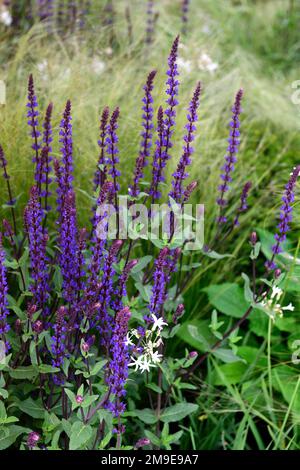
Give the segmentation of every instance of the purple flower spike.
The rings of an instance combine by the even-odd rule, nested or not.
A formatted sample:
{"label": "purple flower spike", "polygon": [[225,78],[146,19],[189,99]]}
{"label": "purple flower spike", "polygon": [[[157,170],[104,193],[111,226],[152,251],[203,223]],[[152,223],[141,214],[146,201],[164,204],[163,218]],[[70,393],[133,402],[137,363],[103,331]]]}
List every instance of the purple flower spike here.
{"label": "purple flower spike", "polygon": [[44,207],[45,211],[49,211],[51,209],[48,205],[48,199],[51,195],[51,192],[49,191],[49,187],[52,181],[50,176],[51,172],[51,165],[52,159],[51,155],[52,149],[52,143],[53,139],[52,134],[52,128],[51,121],[53,108],[53,104],[51,102],[47,108],[43,125],[44,130],[43,135],[43,147],[41,153],[41,174],[39,179],[40,191],[40,196],[44,198]]}
{"label": "purple flower spike", "polygon": [[118,282],[118,286],[116,290],[116,299],[112,304],[112,308],[117,312],[123,308],[123,298],[127,297],[127,292],[126,285],[129,275],[132,269],[137,265],[138,261],[138,260],[134,259],[134,260],[129,261],[126,266],[125,266],[121,275]]}
{"label": "purple flower spike", "polygon": [[181,6],[182,14],[182,24],[183,22],[182,30],[183,34],[186,34],[187,30],[188,17],[190,2],[190,0],[182,0],[182,8]]}
{"label": "purple flower spike", "polygon": [[232,180],[231,174],[234,170],[234,165],[237,160],[236,154],[237,156],[238,149],[240,142],[239,138],[240,134],[239,130],[240,126],[239,116],[241,112],[241,102],[243,95],[243,91],[241,88],[237,93],[234,105],[232,109],[233,114],[232,119],[230,123],[230,136],[228,140],[229,144],[225,158],[226,163],[222,167],[223,172],[221,175],[222,184],[218,187],[220,194],[219,198],[217,199],[217,203],[220,207],[220,214],[217,220],[219,225],[223,224],[227,222],[227,218],[223,214],[224,209],[227,204],[225,197],[226,192],[228,192],[229,188],[229,184]]}
{"label": "purple flower spike", "polygon": [[7,299],[8,289],[6,273],[6,269],[4,265],[5,259],[5,255],[2,244],[2,235],[0,232],[0,338],[4,340],[6,347],[7,352],[10,347],[8,343],[5,338],[6,333],[8,332],[10,328],[6,320],[9,313],[8,306],[8,297]]}
{"label": "purple flower spike", "polygon": [[112,317],[109,316],[108,309],[110,305],[111,301],[111,297],[113,292],[113,277],[115,274],[115,270],[113,266],[117,259],[117,255],[122,246],[123,242],[120,240],[115,240],[112,245],[106,257],[103,268],[103,277],[102,275],[100,290],[98,296],[98,302],[96,318],[98,322],[98,328],[100,332],[101,338],[101,344],[105,346],[108,351],[109,344],[109,337],[111,329]]}
{"label": "purple flower spike", "polygon": [[142,117],[143,121],[143,130],[141,134],[142,138],[140,151],[139,155],[136,160],[136,163],[134,175],[134,180],[133,184],[130,188],[130,196],[137,197],[140,191],[139,187],[139,183],[143,176],[143,169],[148,163],[147,159],[150,155],[150,151],[152,144],[152,131],[154,127],[153,122],[153,101],[152,92],[154,87],[153,82],[156,74],[155,70],[149,73],[145,87],[144,85],[145,95],[142,100],[143,104],[143,108],[142,106],[143,113]]}
{"label": "purple flower spike", "polygon": [[152,197],[153,201],[160,198],[160,193],[158,189],[159,184],[162,179],[161,175],[162,173],[163,146],[164,140],[164,127],[163,112],[163,108],[160,106],[158,110],[157,119],[157,134],[158,136],[156,142],[156,147],[153,158],[152,176],[152,180],[150,189],[149,193]]}
{"label": "purple flower spike", "polygon": [[72,131],[72,127],[71,120],[72,122],[71,111],[71,103],[68,99],[65,109],[62,120],[60,124],[60,137],[59,141],[62,145],[60,150],[62,154],[62,161],[61,170],[60,181],[58,181],[58,203],[60,207],[62,207],[64,198],[68,191],[72,189],[73,173],[73,148]]}
{"label": "purple flower spike", "polygon": [[[158,120],[158,138],[156,152],[159,155],[155,155],[154,159],[153,178],[151,190],[152,200],[160,198],[160,193],[157,188],[160,182],[165,182],[164,172],[167,162],[170,158],[169,152],[173,145],[172,142],[173,128],[175,124],[176,110],[178,103],[177,99],[179,82],[176,77],[179,75],[177,64],[178,49],[179,41],[179,36],[177,36],[172,46],[171,52],[168,61],[169,68],[167,72],[168,79],[166,83],[167,87],[166,92],[169,97],[165,102],[169,105],[165,111],[165,119],[161,123],[161,108],[159,109]],[[163,132],[162,140],[161,137],[161,132]]]}
{"label": "purple flower spike", "polygon": [[30,262],[31,262],[31,273],[32,281],[30,285],[30,290],[33,295],[30,306],[35,305],[37,309],[41,309],[43,317],[47,316],[49,312],[47,304],[49,297],[49,276],[47,263],[46,246],[48,240],[48,236],[44,229],[42,224],[43,220],[43,211],[40,204],[38,190],[35,185],[31,190],[29,202],[25,210],[24,218],[28,233]]}
{"label": "purple flower spike", "polygon": [[117,208],[117,194],[120,188],[117,178],[122,174],[117,168],[117,164],[119,163],[119,159],[118,154],[119,154],[118,145],[118,137],[116,133],[118,126],[118,120],[120,113],[118,106],[112,114],[109,124],[107,133],[108,135],[106,139],[106,151],[108,156],[107,163],[109,166],[108,174],[112,176],[114,185],[115,205]]}
{"label": "purple flower spike", "polygon": [[33,158],[33,162],[36,163],[35,178],[36,182],[40,181],[39,180],[40,170],[40,164],[39,157],[38,153],[41,147],[39,140],[41,134],[38,129],[39,124],[38,117],[39,115],[37,98],[35,92],[34,83],[32,74],[30,74],[28,82],[28,101],[27,106],[28,110],[27,114],[28,120],[28,125],[30,126],[31,130],[30,134],[33,140],[32,149],[36,152]]}
{"label": "purple flower spike", "polygon": [[36,432],[31,432],[28,434],[27,441],[27,445],[29,448],[31,450],[35,448],[40,440],[40,435]]}
{"label": "purple flower spike", "polygon": [[111,351],[110,351],[112,359],[111,360],[108,367],[109,371],[107,382],[111,391],[115,398],[114,402],[109,402],[109,408],[116,417],[120,416],[125,410],[125,404],[120,400],[126,395],[125,386],[127,380],[128,374],[129,354],[128,347],[126,344],[126,340],[128,329],[128,324],[131,314],[128,307],[125,307],[117,313],[114,327],[112,339],[110,343]]}
{"label": "purple flower spike", "polygon": [[79,267],[78,269],[78,237],[77,230],[76,209],[74,192],[71,189],[65,196],[61,217],[61,221],[59,224],[59,243],[60,253],[59,260],[63,281],[63,297],[66,302],[73,306],[76,304],[77,297],[80,290],[80,281],[78,278]]}
{"label": "purple flower spike", "polygon": [[247,201],[250,189],[251,189],[252,184],[250,181],[246,183],[243,188],[240,199],[240,205],[238,209],[237,210],[237,214],[234,220],[234,226],[238,226],[239,224],[239,217],[241,213],[245,212],[248,208]]}
{"label": "purple flower spike", "polygon": [[7,162],[3,149],[0,144],[0,166],[3,170],[3,177],[6,182],[9,200],[7,201],[7,205],[11,207],[11,210],[15,234],[17,233],[16,220],[14,208],[14,205],[17,199],[13,198],[10,182],[10,177],[7,171]]}
{"label": "purple flower spike", "polygon": [[147,3],[147,8],[146,12],[147,16],[146,25],[146,44],[149,45],[153,42],[153,38],[155,22],[154,5],[154,1],[152,0],[148,0]]}
{"label": "purple flower spike", "polygon": [[109,108],[105,107],[102,113],[100,124],[100,138],[98,144],[100,149],[100,153],[98,161],[97,169],[94,176],[94,192],[98,191],[97,190],[99,186],[101,189],[105,182],[107,178],[107,170],[105,156],[105,152],[107,132],[107,127],[109,116]]}
{"label": "purple flower spike", "polygon": [[167,279],[166,269],[167,269],[169,262],[168,257],[170,253],[170,249],[166,247],[161,250],[155,263],[155,268],[153,276],[154,282],[152,290],[152,294],[149,307],[150,314],[153,314],[158,317],[161,316],[161,312],[165,299],[165,290]]}
{"label": "purple flower spike", "polygon": [[293,210],[292,204],[294,201],[295,197],[294,193],[297,180],[300,173],[300,164],[299,166],[294,167],[289,180],[285,187],[285,191],[282,197],[282,204],[280,208],[280,215],[279,217],[280,221],[277,227],[278,230],[274,237],[276,242],[272,247],[273,255],[271,259],[265,263],[266,268],[270,271],[274,270],[277,266],[274,260],[275,256],[283,251],[280,245],[286,240],[286,236],[290,229],[290,224],[293,218],[292,214]]}
{"label": "purple flower spike", "polygon": [[199,106],[201,89],[200,81],[196,88],[192,99],[189,108],[189,112],[187,116],[188,123],[185,127],[187,132],[184,138],[185,143],[183,147],[183,153],[176,170],[173,174],[173,179],[172,183],[173,189],[169,194],[177,203],[181,202],[184,194],[183,181],[188,177],[188,173],[186,171],[186,167],[191,164],[191,157],[195,149],[191,146],[194,139],[194,133],[196,130],[195,124],[198,118],[197,114],[197,110]]}
{"label": "purple flower spike", "polygon": [[54,334],[51,339],[51,348],[53,357],[52,362],[52,367],[61,367],[67,354],[66,346],[65,342],[67,330],[67,322],[65,318],[67,312],[65,307],[61,306],[58,310],[56,314],[56,319],[54,327]]}

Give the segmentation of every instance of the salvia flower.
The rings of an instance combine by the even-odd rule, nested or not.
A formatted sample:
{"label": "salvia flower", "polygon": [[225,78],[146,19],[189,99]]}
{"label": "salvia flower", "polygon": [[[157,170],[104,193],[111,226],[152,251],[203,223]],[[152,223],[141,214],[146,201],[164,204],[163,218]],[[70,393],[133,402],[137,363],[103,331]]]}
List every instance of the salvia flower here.
{"label": "salvia flower", "polygon": [[186,171],[187,166],[191,164],[191,156],[195,149],[191,146],[194,139],[194,133],[196,129],[195,124],[198,118],[197,111],[200,101],[201,85],[199,81],[196,88],[192,99],[189,106],[189,111],[187,116],[188,124],[185,126],[187,131],[186,135],[184,136],[184,140],[183,153],[176,170],[173,174],[173,178],[172,184],[173,188],[169,195],[178,203],[181,202],[183,195],[184,191],[183,186],[183,181],[188,177],[188,173]]}
{"label": "salvia flower", "polygon": [[150,155],[150,151],[152,144],[152,131],[154,127],[153,122],[153,99],[152,95],[153,87],[153,82],[157,71],[153,71],[149,74],[145,87],[144,85],[145,94],[143,98],[143,108],[142,106],[143,113],[142,117],[143,123],[143,130],[141,134],[142,139],[141,144],[140,153],[136,160],[133,185],[130,188],[130,195],[134,197],[138,196],[139,192],[139,182],[143,176],[143,169],[148,163],[147,159]]}
{"label": "salvia flower", "polygon": [[190,0],[182,0],[182,4],[181,8],[182,14],[182,23],[183,23],[182,27],[182,31],[185,35],[187,31],[188,16],[190,3]]}
{"label": "salvia flower", "polygon": [[164,152],[163,148],[164,140],[164,129],[163,108],[160,106],[158,110],[157,117],[157,135],[156,146],[153,158],[152,173],[152,179],[150,188],[149,193],[152,197],[153,200],[160,198],[160,193],[158,189],[159,184],[162,180],[162,161]]}
{"label": "salvia flower", "polygon": [[31,432],[28,434],[27,441],[27,445],[30,450],[34,449],[37,445],[40,440],[40,435],[36,432]]}
{"label": "salvia flower", "polygon": [[146,23],[146,44],[150,45],[153,41],[154,28],[155,24],[154,2],[153,0],[147,0],[147,5],[146,16],[147,14]]}
{"label": "salvia flower", "polygon": [[110,352],[111,356],[111,360],[109,363],[109,372],[107,382],[110,388],[111,392],[115,397],[114,401],[109,403],[109,408],[117,418],[119,416],[125,411],[125,404],[120,400],[126,395],[125,386],[128,375],[129,352],[126,341],[128,330],[128,324],[131,314],[128,307],[125,307],[117,313],[112,338],[110,343],[111,347]]}
{"label": "salvia flower", "polygon": [[61,367],[67,354],[66,342],[67,324],[65,317],[66,315],[66,307],[61,306],[56,313],[54,328],[54,333],[51,339],[51,349],[53,358],[52,363],[53,367]]}
{"label": "salvia flower", "polygon": [[37,97],[35,93],[34,82],[32,73],[30,74],[28,82],[28,101],[27,106],[28,110],[27,114],[28,120],[28,124],[31,130],[30,134],[33,140],[32,148],[35,153],[32,161],[36,163],[35,175],[35,179],[38,183],[40,172],[40,162],[38,153],[41,147],[40,140],[41,133],[38,129],[39,123],[38,119],[39,115]]}
{"label": "salvia flower", "polygon": [[118,154],[119,154],[118,145],[118,137],[116,132],[118,128],[118,120],[120,113],[118,106],[113,112],[110,120],[107,132],[106,143],[107,163],[109,168],[108,173],[113,178],[115,198],[116,200],[118,190],[121,188],[118,182],[118,177],[122,174],[117,168],[117,164],[119,163],[119,159]]}
{"label": "salvia flower", "polygon": [[232,119],[230,123],[230,136],[228,140],[229,144],[227,149],[227,153],[225,156],[225,163],[222,168],[222,172],[221,177],[222,182],[218,187],[220,194],[217,200],[217,203],[220,207],[220,214],[217,220],[218,224],[222,225],[227,222],[227,218],[224,215],[224,208],[227,204],[227,200],[225,199],[225,195],[229,189],[229,183],[233,180],[231,175],[234,170],[234,165],[237,160],[236,154],[237,156],[238,149],[240,142],[239,138],[240,134],[240,123],[239,118],[241,111],[241,102],[243,95],[243,91],[241,88],[236,95],[235,101],[234,105],[232,109]]}
{"label": "salvia flower", "polygon": [[275,243],[272,247],[273,256],[272,259],[266,262],[265,265],[268,270],[272,270],[276,268],[276,264],[274,261],[274,257],[279,254],[283,251],[281,245],[286,239],[287,234],[290,230],[290,224],[292,220],[293,216],[293,209],[292,204],[295,198],[295,188],[298,177],[300,173],[300,164],[299,166],[294,167],[289,180],[285,187],[285,191],[282,197],[282,204],[280,208],[280,215],[279,217],[280,221],[277,227],[279,229],[275,235]]}
{"label": "salvia flower", "polygon": [[237,210],[237,214],[234,220],[234,226],[238,226],[239,224],[239,217],[241,213],[245,212],[248,208],[247,201],[249,194],[250,189],[251,189],[252,184],[249,180],[249,182],[246,182],[242,190],[240,198],[240,205]]}
{"label": "salvia flower", "polygon": [[63,206],[63,202],[64,198],[68,191],[72,189],[73,175],[73,147],[72,132],[72,128],[71,103],[69,99],[66,104],[65,110],[60,125],[60,137],[59,141],[62,145],[60,150],[62,155],[61,169],[59,175],[60,177],[57,182],[58,184],[58,200],[59,210]]}
{"label": "salvia flower", "polygon": [[168,258],[170,251],[168,247],[164,247],[160,252],[155,262],[155,268],[153,276],[154,282],[152,289],[152,293],[149,306],[150,315],[155,315],[160,317],[162,312],[161,311],[164,303],[165,297],[165,290],[167,279],[166,269],[167,269],[169,261]]}
{"label": "salvia flower", "polygon": [[113,303],[112,304],[112,308],[117,312],[123,308],[123,298],[127,297],[127,292],[126,285],[129,275],[132,269],[137,265],[138,261],[138,260],[134,259],[134,260],[129,261],[124,268],[119,278],[118,285],[115,292],[115,297],[116,297]]}
{"label": "salvia flower", "polygon": [[7,299],[8,289],[6,273],[6,269],[4,264],[5,260],[5,255],[2,244],[2,235],[0,232],[0,338],[3,338],[6,345],[6,349],[9,350],[9,343],[5,340],[5,336],[7,332],[8,332],[10,328],[7,322],[7,317],[9,313],[8,306],[8,297]]}
{"label": "salvia flower", "polygon": [[36,186],[31,189],[29,202],[26,208],[25,215],[28,239],[29,243],[29,252],[31,267],[31,273],[32,281],[30,285],[30,290],[33,296],[31,303],[37,306],[38,309],[42,309],[42,314],[47,317],[48,311],[47,303],[49,296],[49,277],[46,250],[46,245],[49,237],[43,228],[43,211],[40,204],[38,194],[38,190]]}
{"label": "salvia flower", "polygon": [[135,449],[138,449],[145,446],[150,445],[150,440],[148,438],[142,437],[144,438],[139,439],[134,446]]}
{"label": "salvia flower", "polygon": [[53,140],[52,133],[52,128],[51,121],[53,108],[53,104],[51,102],[47,108],[44,120],[43,126],[44,130],[43,135],[43,147],[41,153],[41,174],[39,182],[40,186],[40,196],[44,198],[45,202],[44,204],[44,208],[47,212],[51,209],[48,205],[48,200],[52,193],[49,191],[49,187],[52,181],[50,174],[51,174],[51,166],[52,158],[51,154],[52,150],[52,146],[51,145]]}
{"label": "salvia flower", "polygon": [[102,187],[106,180],[107,176],[107,171],[105,155],[106,140],[109,115],[109,108],[105,107],[102,113],[100,124],[100,137],[98,141],[98,145],[100,149],[100,154],[98,160],[97,168],[94,177],[94,191],[97,191],[98,187]]}
{"label": "salvia flower", "polygon": [[103,273],[100,287],[98,295],[98,304],[97,309],[96,318],[98,322],[98,329],[100,332],[100,340],[101,344],[108,348],[109,346],[109,339],[112,321],[112,318],[109,314],[109,309],[113,292],[113,277],[115,274],[114,264],[116,261],[118,253],[122,246],[123,242],[120,240],[115,240],[109,250],[104,261],[103,269]]}

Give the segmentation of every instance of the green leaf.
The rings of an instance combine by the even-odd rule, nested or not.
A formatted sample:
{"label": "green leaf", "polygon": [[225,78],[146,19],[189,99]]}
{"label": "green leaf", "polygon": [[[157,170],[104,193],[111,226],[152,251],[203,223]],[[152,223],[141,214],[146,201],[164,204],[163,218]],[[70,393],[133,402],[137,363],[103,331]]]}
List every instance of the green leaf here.
{"label": "green leaf", "polygon": [[236,284],[228,283],[217,285],[212,285],[203,289],[208,295],[210,303],[218,310],[225,314],[233,317],[238,318],[242,317],[245,312],[249,306],[249,303],[245,300],[244,296],[243,289]]}
{"label": "green leaf", "polygon": [[162,414],[160,418],[162,422],[166,423],[177,422],[181,420],[187,416],[197,411],[198,407],[198,405],[196,404],[188,403],[182,402],[184,403],[179,403],[173,406],[166,408]]}
{"label": "green leaf", "polygon": [[20,401],[17,405],[20,410],[32,417],[38,419],[43,419],[45,415],[45,411],[42,404],[40,400],[35,401],[30,397],[23,401]]}
{"label": "green leaf", "polygon": [[32,366],[28,366],[26,367],[19,367],[15,369],[10,368],[10,376],[15,379],[20,380],[28,379],[29,380],[35,378],[38,374],[36,367]]}
{"label": "green leaf", "polygon": [[70,450],[76,450],[82,448],[84,448],[85,445],[89,440],[92,436],[93,431],[91,426],[89,425],[84,425],[82,422],[78,421],[72,425],[70,433],[70,444],[69,446]]}
{"label": "green leaf", "polygon": [[226,363],[233,363],[238,361],[242,361],[242,359],[235,355],[231,349],[219,348],[212,352],[212,353],[214,356]]}
{"label": "green leaf", "polygon": [[150,302],[151,294],[151,286],[149,285],[144,285],[140,282],[136,282],[135,285],[135,286],[139,292],[142,297],[147,303]]}
{"label": "green leaf", "polygon": [[135,265],[131,271],[132,274],[134,274],[138,273],[144,269],[151,261],[152,260],[152,256],[148,255],[140,259],[136,265]]}
{"label": "green leaf", "polygon": [[209,327],[210,320],[202,320],[198,321],[194,320],[183,323],[181,327],[177,333],[177,336],[195,349],[202,352],[206,352],[210,349],[210,345],[214,344],[215,339]]}
{"label": "green leaf", "polygon": [[162,393],[162,389],[157,385],[153,383],[148,383],[150,384],[146,384],[146,387],[152,390],[157,393]]}
{"label": "green leaf", "polygon": [[126,413],[126,415],[131,416],[135,416],[142,421],[147,424],[155,424],[157,421],[157,417],[155,413],[152,409],[146,408],[142,410],[135,410],[131,412]]}
{"label": "green leaf", "polygon": [[1,431],[0,440],[0,450],[3,450],[9,448],[16,440],[21,434],[30,432],[30,429],[25,428],[17,425],[11,425],[2,432]]}
{"label": "green leaf", "polygon": [[246,370],[247,370],[248,366],[241,362],[233,362],[235,363],[226,364],[219,366],[213,370],[210,380],[213,385],[226,385],[226,383],[231,384],[235,384],[240,383]]}
{"label": "green leaf", "polygon": [[151,432],[147,430],[145,430],[145,435],[151,442],[155,446],[160,448],[160,440],[156,435]]}

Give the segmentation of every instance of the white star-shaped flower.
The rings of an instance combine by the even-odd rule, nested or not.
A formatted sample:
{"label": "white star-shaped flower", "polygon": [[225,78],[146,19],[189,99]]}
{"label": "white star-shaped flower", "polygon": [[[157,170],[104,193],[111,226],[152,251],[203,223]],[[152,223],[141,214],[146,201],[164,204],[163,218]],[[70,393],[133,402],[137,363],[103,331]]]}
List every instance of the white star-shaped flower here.
{"label": "white star-shaped flower", "polygon": [[167,324],[162,317],[157,318],[155,315],[156,314],[151,314],[151,316],[153,320],[152,331],[155,331],[157,328],[160,332],[163,328],[163,326],[167,326]]}

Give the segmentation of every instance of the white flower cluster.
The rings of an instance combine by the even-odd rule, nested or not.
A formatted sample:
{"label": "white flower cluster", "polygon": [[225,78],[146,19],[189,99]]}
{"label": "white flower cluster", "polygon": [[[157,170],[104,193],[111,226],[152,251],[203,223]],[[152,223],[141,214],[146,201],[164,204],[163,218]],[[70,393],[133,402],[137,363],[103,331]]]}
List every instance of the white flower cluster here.
{"label": "white flower cluster", "polygon": [[12,18],[10,13],[8,9],[3,6],[2,6],[0,10],[0,22],[4,24],[6,26],[10,26],[12,23]]}
{"label": "white flower cluster", "polygon": [[283,292],[279,287],[275,286],[273,286],[271,295],[269,299],[267,299],[267,292],[263,293],[264,299],[261,303],[261,305],[272,320],[275,321],[276,317],[282,318],[284,311],[294,311],[294,307],[291,303],[288,305],[284,307],[283,308],[279,302],[279,301],[282,296]]}
{"label": "white flower cluster", "polygon": [[156,367],[162,358],[162,354],[159,353],[159,348],[163,343],[161,332],[166,324],[162,318],[158,318],[153,314],[151,315],[153,322],[150,329],[145,330],[145,334],[141,334],[137,329],[133,329],[128,332],[126,345],[134,346],[136,351],[136,356],[131,355],[129,366],[135,367],[136,372],[138,370],[142,372],[148,371],[149,373],[151,367]]}

